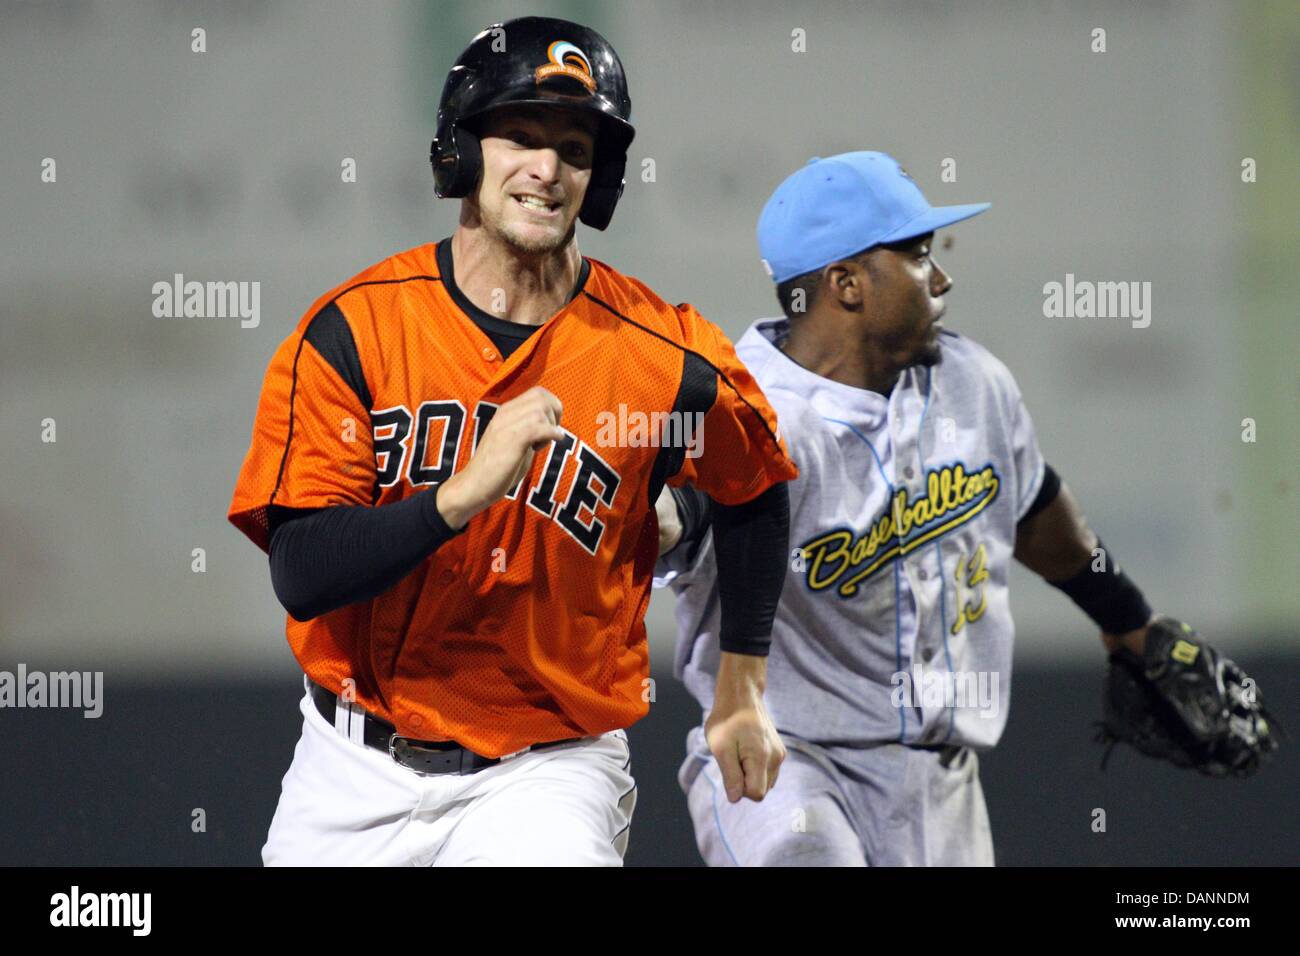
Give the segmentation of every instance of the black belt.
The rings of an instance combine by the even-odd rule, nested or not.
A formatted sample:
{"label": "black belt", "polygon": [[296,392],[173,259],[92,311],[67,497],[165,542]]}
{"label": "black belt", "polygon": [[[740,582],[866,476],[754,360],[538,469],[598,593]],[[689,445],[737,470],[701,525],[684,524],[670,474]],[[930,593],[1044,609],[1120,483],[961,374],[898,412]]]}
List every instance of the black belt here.
{"label": "black belt", "polygon": [[[452,741],[425,741],[398,735],[394,726],[366,712],[350,714],[351,720],[363,720],[363,740],[365,745],[389,755],[398,764],[417,773],[428,774],[467,774],[499,764],[503,758],[489,758],[469,750]],[[335,725],[337,694],[309,679],[309,690],[316,708],[328,724]],[[570,738],[533,745],[525,750],[529,752],[550,748],[574,742],[583,738]]]}

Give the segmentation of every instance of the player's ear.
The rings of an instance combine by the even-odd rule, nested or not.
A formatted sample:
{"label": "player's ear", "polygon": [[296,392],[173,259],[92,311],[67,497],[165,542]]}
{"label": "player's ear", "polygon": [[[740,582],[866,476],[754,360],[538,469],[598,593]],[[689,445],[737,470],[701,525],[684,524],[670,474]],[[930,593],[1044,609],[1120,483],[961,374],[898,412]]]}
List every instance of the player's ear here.
{"label": "player's ear", "polygon": [[852,260],[846,260],[828,265],[823,271],[822,278],[823,290],[846,308],[853,309],[860,307],[864,299],[864,282],[869,280],[865,268]]}

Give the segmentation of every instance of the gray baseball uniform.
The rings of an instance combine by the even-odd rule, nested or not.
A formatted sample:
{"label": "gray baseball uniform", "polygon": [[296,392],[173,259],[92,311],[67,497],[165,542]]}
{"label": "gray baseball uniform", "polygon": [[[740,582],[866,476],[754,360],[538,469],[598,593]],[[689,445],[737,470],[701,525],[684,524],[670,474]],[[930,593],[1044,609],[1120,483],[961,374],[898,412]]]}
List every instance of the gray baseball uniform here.
{"label": "gray baseball uniform", "polygon": [[[1044,465],[1029,414],[1008,368],[978,343],[950,331],[941,332],[941,363],[906,368],[889,396],[823,379],[789,359],[777,346],[789,324],[782,318],[757,321],[737,343],[737,351],[778,413],[782,434],[801,474],[790,486],[792,561],[775,621],[766,695],[767,707],[790,752],[777,785],[764,801],[727,804],[700,727],[692,732],[681,775],[702,852],[709,863],[992,863],[992,847],[974,751],[995,745],[1006,723],[1014,631],[1007,593],[1017,520],[1029,509],[1043,479]],[[718,659],[719,603],[710,535],[689,558],[680,547],[659,561],[655,584],[675,590],[679,635],[674,669],[708,714]]]}

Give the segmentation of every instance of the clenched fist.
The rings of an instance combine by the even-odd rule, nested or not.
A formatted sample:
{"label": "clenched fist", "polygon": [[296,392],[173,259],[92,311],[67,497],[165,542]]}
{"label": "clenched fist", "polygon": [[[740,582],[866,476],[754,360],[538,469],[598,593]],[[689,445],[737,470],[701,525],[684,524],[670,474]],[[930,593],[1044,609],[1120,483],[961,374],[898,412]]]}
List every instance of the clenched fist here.
{"label": "clenched fist", "polygon": [[459,530],[474,516],[505,496],[529,470],[536,452],[543,450],[550,443],[563,438],[564,433],[559,424],[563,410],[561,400],[542,386],[535,386],[522,394],[504,403],[496,410],[467,466],[442,483],[436,491],[438,511],[453,530]]}
{"label": "clenched fist", "polygon": [[709,747],[718,763],[728,800],[735,804],[742,796],[760,802],[775,784],[786,750],[763,704],[767,658],[723,652],[716,682],[714,705],[705,723],[705,734]]}

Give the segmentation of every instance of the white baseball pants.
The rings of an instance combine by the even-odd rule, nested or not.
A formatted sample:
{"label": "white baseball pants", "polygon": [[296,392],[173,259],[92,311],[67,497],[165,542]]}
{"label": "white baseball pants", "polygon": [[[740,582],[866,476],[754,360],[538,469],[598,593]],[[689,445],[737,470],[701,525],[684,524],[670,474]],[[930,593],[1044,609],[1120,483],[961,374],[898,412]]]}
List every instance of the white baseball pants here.
{"label": "white baseball pants", "polygon": [[636,795],[626,731],[620,730],[512,758],[472,774],[421,775],[400,766],[391,757],[354,740],[321,717],[309,694],[299,703],[305,722],[262,853],[264,865],[376,865],[399,866],[529,865],[622,866]]}

